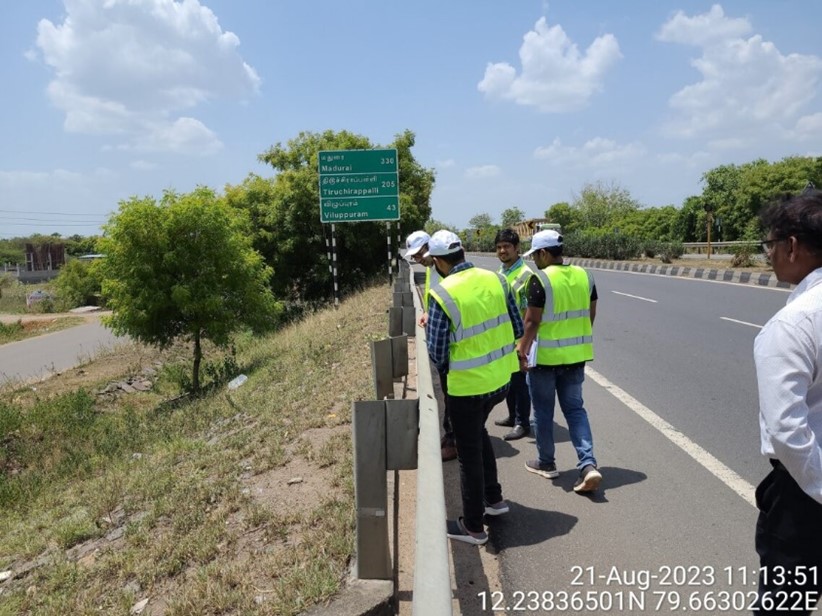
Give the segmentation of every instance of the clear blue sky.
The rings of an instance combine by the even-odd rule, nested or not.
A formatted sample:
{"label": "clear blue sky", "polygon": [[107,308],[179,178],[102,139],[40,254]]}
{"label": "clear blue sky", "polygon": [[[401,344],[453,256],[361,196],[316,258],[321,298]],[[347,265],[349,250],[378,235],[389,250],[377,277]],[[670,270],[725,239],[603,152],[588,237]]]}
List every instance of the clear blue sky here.
{"label": "clear blue sky", "polygon": [[463,228],[475,213],[490,213],[496,222],[502,210],[516,205],[529,217],[541,216],[552,203],[571,200],[587,182],[617,182],[645,206],[680,205],[686,197],[701,193],[700,175],[717,165],[822,153],[822,3],[817,0],[735,0],[714,4],[697,0],[442,1],[327,0],[4,0],[0,8],[0,132],[0,238],[33,233],[94,234],[121,200],[133,195],[158,197],[169,187],[185,193],[201,183],[221,190],[226,183],[237,184],[250,172],[271,176],[274,170],[257,163],[257,154],[304,131],[350,130],[384,146],[406,128],[416,132],[416,160],[437,172],[432,205],[434,218]]}

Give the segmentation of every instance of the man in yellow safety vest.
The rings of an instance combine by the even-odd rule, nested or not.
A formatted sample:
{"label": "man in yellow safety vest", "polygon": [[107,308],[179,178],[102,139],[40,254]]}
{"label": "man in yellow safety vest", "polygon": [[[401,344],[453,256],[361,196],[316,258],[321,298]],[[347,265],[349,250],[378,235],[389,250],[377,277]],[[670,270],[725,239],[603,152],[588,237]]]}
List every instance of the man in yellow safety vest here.
{"label": "man in yellow safety vest", "polygon": [[426,334],[427,348],[432,361],[447,377],[449,414],[456,442],[460,471],[463,517],[447,522],[448,538],[477,545],[485,544],[489,538],[483,527],[483,515],[500,515],[509,512],[498,481],[495,455],[485,424],[492,409],[505,398],[512,373],[516,370],[515,339],[522,335],[523,326],[518,307],[505,277],[497,273],[481,269],[466,261],[460,239],[450,231],[440,230],[430,238],[428,253],[443,280],[430,288]]}
{"label": "man in yellow safety vest", "polygon": [[[520,237],[513,229],[507,228],[499,231],[494,239],[497,256],[501,262],[499,273],[505,276],[513,292],[522,316],[524,317],[527,305],[526,285],[533,272],[519,254]],[[502,437],[507,441],[520,439],[530,434],[531,401],[525,372],[518,368],[511,376],[511,381],[506,400],[508,413],[507,417],[493,421],[497,425],[513,428]]]}
{"label": "man in yellow safety vest", "polygon": [[[587,412],[583,405],[582,390],[585,363],[593,359],[592,328],[596,313],[597,294],[592,275],[584,269],[563,262],[563,238],[556,230],[543,230],[533,236],[531,249],[522,256],[532,255],[538,270],[531,278],[527,286],[528,304],[525,317],[525,332],[517,347],[521,366],[529,371],[528,380],[534,412],[534,422],[538,459],[526,461],[526,470],[548,478],[558,477],[553,434],[553,419],[556,397],[566,419],[572,443],[577,453],[579,476],[573,488],[578,494],[597,490],[602,479],[593,451],[593,439]],[[529,353],[533,359],[529,366]]]}
{"label": "man in yellow safety vest", "polygon": [[[425,283],[422,304],[425,311],[420,318],[420,325],[424,327],[427,321],[427,305],[431,284],[439,283],[440,277],[433,265],[433,259],[426,255],[430,238],[429,234],[421,229],[410,234],[406,239],[406,252],[404,256],[407,260],[425,267]],[[443,462],[457,459],[457,452],[448,414],[446,375],[441,373],[440,378],[441,387],[446,401],[443,411],[443,429],[444,433],[441,439],[441,458]]]}

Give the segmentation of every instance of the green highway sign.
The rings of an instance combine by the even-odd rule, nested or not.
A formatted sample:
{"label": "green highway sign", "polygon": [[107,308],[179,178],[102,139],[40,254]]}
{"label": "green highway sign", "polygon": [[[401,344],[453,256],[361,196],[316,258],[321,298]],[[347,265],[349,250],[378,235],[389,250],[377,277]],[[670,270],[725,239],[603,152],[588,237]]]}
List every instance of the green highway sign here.
{"label": "green highway sign", "polygon": [[340,150],[319,152],[320,215],[322,223],[399,220],[399,191],[397,151],[393,149],[376,150]]}

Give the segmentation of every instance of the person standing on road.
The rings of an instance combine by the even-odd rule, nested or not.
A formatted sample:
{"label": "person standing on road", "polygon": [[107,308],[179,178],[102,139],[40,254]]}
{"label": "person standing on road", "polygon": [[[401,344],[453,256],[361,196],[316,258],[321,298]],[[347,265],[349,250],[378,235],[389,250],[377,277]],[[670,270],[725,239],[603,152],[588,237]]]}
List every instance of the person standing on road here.
{"label": "person standing on road", "polygon": [[[527,307],[526,285],[533,272],[520,256],[519,251],[520,239],[516,231],[506,227],[496,234],[495,241],[496,252],[501,264],[499,272],[505,276],[514,294],[520,313],[523,318]],[[503,438],[507,441],[520,439],[530,434],[531,400],[525,373],[519,367],[511,376],[511,381],[506,400],[508,413],[506,418],[495,420],[494,424],[513,428]]]}
{"label": "person standing on road", "polygon": [[[592,328],[596,313],[597,293],[592,275],[586,269],[563,263],[563,238],[556,230],[543,230],[533,236],[531,249],[522,256],[532,255],[539,270],[530,278],[527,289],[528,303],[525,319],[525,332],[517,347],[522,369],[528,369],[528,382],[534,410],[534,421],[538,458],[526,462],[526,470],[548,478],[559,477],[556,466],[553,421],[556,397],[566,419],[570,436],[578,457],[579,476],[573,488],[578,494],[597,490],[602,479],[593,451],[593,439],[587,412],[583,405],[582,390],[585,363],[593,359]],[[535,365],[528,367],[527,359],[532,343],[536,343]]]}
{"label": "person standing on road", "polygon": [[[422,303],[425,312],[420,316],[419,324],[425,327],[428,318],[427,307],[431,285],[439,283],[440,277],[433,265],[433,259],[427,254],[430,235],[422,230],[411,233],[406,240],[406,251],[404,258],[425,267],[425,282]],[[443,412],[443,429],[444,433],[441,439],[441,458],[443,462],[456,459],[457,453],[448,413],[446,374],[439,373],[440,382],[445,401]]]}
{"label": "person standing on road", "polygon": [[795,604],[799,609],[790,613],[811,614],[822,592],[822,191],[812,189],[767,207],[760,218],[768,237],[762,243],[778,280],[797,285],[788,298],[786,305],[771,318],[756,337],[754,350],[760,409],[761,453],[770,460],[773,469],[756,489],[756,502],[760,511],[756,527],[755,544],[760,560],[759,595],[755,614],[782,613]]}
{"label": "person standing on road", "polygon": [[432,361],[440,371],[446,373],[449,412],[458,454],[463,512],[463,517],[446,522],[448,538],[477,545],[485,544],[489,538],[483,527],[483,515],[499,515],[509,512],[498,479],[495,455],[485,424],[492,409],[506,397],[511,375],[516,369],[515,342],[523,333],[523,324],[513,295],[503,275],[478,268],[466,261],[460,239],[450,231],[440,230],[430,238],[428,254],[443,279],[431,288],[428,308],[427,347]]}

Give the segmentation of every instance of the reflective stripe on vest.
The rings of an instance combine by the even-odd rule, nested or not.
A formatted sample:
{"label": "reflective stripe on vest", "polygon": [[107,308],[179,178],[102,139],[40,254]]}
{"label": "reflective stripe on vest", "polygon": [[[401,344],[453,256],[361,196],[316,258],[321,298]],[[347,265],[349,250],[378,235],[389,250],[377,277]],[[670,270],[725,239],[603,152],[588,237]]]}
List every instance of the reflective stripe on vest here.
{"label": "reflective stripe on vest", "polygon": [[[446,278],[431,288],[431,296],[442,308],[450,319],[448,386],[449,394],[459,396],[481,395],[498,389],[507,383],[518,366],[515,354],[515,344],[507,300],[509,289],[505,276],[495,273],[500,288],[490,278],[491,272],[469,268]],[[493,315],[477,323],[486,312]]]}
{"label": "reflective stripe on vest", "polygon": [[[545,269],[535,272],[545,291],[546,300],[538,333],[537,365],[562,365],[579,363],[593,359],[593,340],[590,319],[590,298],[593,288],[593,279],[590,273],[574,266],[561,266],[575,269],[556,269],[550,270],[557,279],[567,281],[572,284],[581,282],[583,272],[587,277],[587,293],[586,297],[569,297],[563,288],[561,311],[556,311],[555,291],[550,278]],[[583,301],[585,307],[578,308],[572,304]]]}
{"label": "reflective stripe on vest", "polygon": [[514,295],[517,305],[520,311],[524,315],[523,298],[522,294],[533,272],[524,261],[520,261],[520,266],[514,271],[510,270],[504,273],[501,266],[499,273],[505,275]]}
{"label": "reflective stripe on vest", "polygon": [[[465,329],[462,324],[462,316],[456,304],[451,296],[445,288],[441,285],[437,285],[436,290],[444,305],[454,326],[454,331],[451,332],[450,339],[453,342],[458,342],[477,335],[510,321],[510,316],[507,312],[503,315],[499,315],[491,318],[482,323]],[[507,283],[504,277],[498,275],[501,281],[505,295],[508,291]]]}

